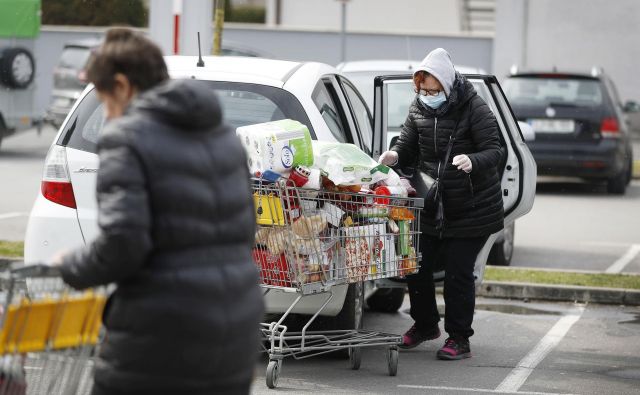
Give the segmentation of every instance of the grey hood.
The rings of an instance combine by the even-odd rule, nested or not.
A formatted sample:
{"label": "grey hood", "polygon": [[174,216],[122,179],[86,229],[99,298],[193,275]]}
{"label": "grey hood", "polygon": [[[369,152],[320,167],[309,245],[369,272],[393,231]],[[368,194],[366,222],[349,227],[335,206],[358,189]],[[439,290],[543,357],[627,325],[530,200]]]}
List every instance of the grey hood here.
{"label": "grey hood", "polygon": [[414,74],[419,71],[424,71],[432,75],[440,82],[444,89],[446,96],[449,97],[456,78],[456,72],[450,56],[448,52],[442,48],[437,48],[429,53],[423,60],[414,73]]}
{"label": "grey hood", "polygon": [[149,113],[182,130],[189,131],[201,131],[214,128],[222,122],[222,110],[214,90],[202,81],[186,79],[176,79],[167,81],[142,93],[132,102],[127,111],[129,113],[139,111]]}

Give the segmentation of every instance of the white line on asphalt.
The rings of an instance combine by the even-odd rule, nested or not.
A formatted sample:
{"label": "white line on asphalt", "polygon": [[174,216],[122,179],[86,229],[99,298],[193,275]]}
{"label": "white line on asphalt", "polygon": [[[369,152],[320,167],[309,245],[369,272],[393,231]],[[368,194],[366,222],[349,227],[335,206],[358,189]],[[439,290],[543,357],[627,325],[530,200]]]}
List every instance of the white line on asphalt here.
{"label": "white line on asphalt", "polygon": [[625,254],[612,264],[609,268],[605,270],[605,273],[620,273],[640,252],[640,244],[633,244],[627,251]]}
{"label": "white line on asphalt", "polygon": [[[474,388],[447,387],[441,386],[433,386],[411,385],[398,385],[399,388],[432,390],[443,391],[470,392],[491,393],[497,393],[504,394],[504,391],[500,391],[488,389]],[[524,391],[520,392],[516,391],[511,392],[505,392],[520,395],[571,395],[573,394],[557,393],[538,392]]]}
{"label": "white line on asphalt", "polygon": [[558,345],[569,330],[580,318],[584,311],[584,306],[580,306],[576,313],[566,315],[559,320],[538,343],[516,366],[496,389],[496,392],[503,393],[512,393],[517,392],[540,362]]}
{"label": "white line on asphalt", "polygon": [[7,219],[25,216],[29,215],[26,213],[15,212],[11,212],[9,213],[0,214],[0,220],[3,219]]}

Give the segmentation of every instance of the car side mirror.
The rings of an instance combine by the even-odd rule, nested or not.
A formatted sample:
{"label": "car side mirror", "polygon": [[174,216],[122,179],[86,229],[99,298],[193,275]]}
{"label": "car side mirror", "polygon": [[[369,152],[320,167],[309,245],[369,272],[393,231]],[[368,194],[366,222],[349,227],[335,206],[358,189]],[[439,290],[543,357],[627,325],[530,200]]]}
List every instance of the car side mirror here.
{"label": "car side mirror", "polygon": [[527,123],[518,120],[518,124],[523,136],[524,140],[527,141],[535,141],[535,131],[532,126]]}
{"label": "car side mirror", "polygon": [[626,113],[635,113],[640,112],[640,104],[637,102],[632,100],[628,100],[624,105],[623,110]]}

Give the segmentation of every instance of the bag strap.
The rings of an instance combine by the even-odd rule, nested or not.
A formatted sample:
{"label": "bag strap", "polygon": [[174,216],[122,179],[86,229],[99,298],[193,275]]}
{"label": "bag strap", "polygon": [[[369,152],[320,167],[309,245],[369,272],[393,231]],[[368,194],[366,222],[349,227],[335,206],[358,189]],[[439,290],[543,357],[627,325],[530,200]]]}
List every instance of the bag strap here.
{"label": "bag strap", "polygon": [[[445,156],[444,161],[439,163],[437,179],[441,179],[440,172],[441,167],[443,176],[444,174],[444,168],[446,168],[452,149],[454,143],[457,137],[458,126],[460,121],[460,117],[458,117],[448,143],[447,150]],[[469,103],[469,115],[471,111],[471,103]]]}

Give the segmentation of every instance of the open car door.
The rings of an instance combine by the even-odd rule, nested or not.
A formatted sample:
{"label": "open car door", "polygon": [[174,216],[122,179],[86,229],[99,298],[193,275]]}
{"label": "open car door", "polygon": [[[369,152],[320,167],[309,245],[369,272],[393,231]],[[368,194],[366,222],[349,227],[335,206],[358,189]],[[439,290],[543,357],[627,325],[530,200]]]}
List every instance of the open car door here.
{"label": "open car door", "polygon": [[[502,190],[505,213],[505,227],[532,209],[536,185],[536,164],[527,146],[506,98],[495,76],[477,75],[464,76],[471,82],[479,95],[483,98],[495,115],[499,126],[503,152],[501,175]],[[400,134],[411,103],[415,97],[412,75],[376,76],[374,84],[374,125],[372,151],[375,160],[393,145]],[[491,236],[477,258],[475,268],[476,282],[478,286],[482,281],[484,270],[489,252],[500,232]],[[434,275],[435,279],[443,278],[442,273]]]}

